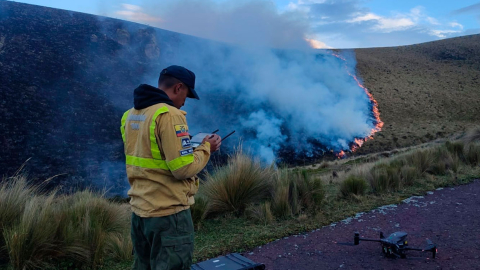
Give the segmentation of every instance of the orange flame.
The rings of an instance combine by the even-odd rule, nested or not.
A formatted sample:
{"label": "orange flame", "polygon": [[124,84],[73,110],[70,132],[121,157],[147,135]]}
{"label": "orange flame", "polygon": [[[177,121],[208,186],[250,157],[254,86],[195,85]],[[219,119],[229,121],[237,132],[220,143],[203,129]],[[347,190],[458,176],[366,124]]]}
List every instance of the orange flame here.
{"label": "orange flame", "polygon": [[[357,150],[368,140],[373,139],[373,135],[377,132],[381,131],[384,124],[380,118],[380,113],[378,109],[378,102],[374,99],[372,94],[368,90],[359,80],[355,74],[351,74],[346,63],[348,61],[344,57],[332,51],[332,55],[344,61],[345,63],[345,67],[349,75],[357,82],[358,86],[364,90],[373,106],[372,107],[372,113],[375,119],[376,123],[375,127],[371,130],[369,135],[364,138],[355,138],[353,145],[351,147],[350,151],[353,152]],[[346,152],[342,151],[336,155],[339,158],[343,158]]]}

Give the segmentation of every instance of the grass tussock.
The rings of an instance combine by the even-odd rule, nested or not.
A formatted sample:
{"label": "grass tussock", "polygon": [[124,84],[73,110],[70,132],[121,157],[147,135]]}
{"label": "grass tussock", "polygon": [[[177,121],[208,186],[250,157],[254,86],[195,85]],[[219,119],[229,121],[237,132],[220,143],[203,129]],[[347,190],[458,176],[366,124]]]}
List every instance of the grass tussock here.
{"label": "grass tussock", "polygon": [[363,177],[359,176],[352,175],[348,177],[341,183],[339,191],[341,196],[345,198],[353,196],[359,196],[364,195],[368,187],[368,183],[367,182]]}
{"label": "grass tussock", "polygon": [[274,175],[272,200],[272,210],[275,216],[282,219],[295,216],[303,212],[313,210],[320,206],[325,197],[325,190],[321,179],[315,178],[311,178],[307,171],[303,170],[302,171],[281,169],[276,171]]}
{"label": "grass tussock", "polygon": [[480,126],[477,126],[477,127],[470,129],[466,134],[463,139],[463,142],[466,144],[476,143],[480,143]]}
{"label": "grass tussock", "polygon": [[271,178],[272,170],[268,167],[263,167],[259,161],[252,158],[240,150],[229,158],[228,162],[225,166],[216,168],[213,173],[207,174],[205,183],[202,188],[202,193],[208,200],[207,215],[229,213],[233,213],[239,216],[243,214],[248,205],[261,202],[267,198],[271,191]]}
{"label": "grass tussock", "polygon": [[269,202],[265,202],[258,204],[254,205],[250,205],[246,210],[246,216],[251,220],[257,223],[267,225],[272,223],[275,219],[271,209],[271,203]]}
{"label": "grass tussock", "polygon": [[40,188],[28,185],[26,177],[22,175],[17,175],[8,179],[4,179],[0,185],[1,206],[0,215],[1,225],[0,229],[1,249],[3,261],[8,261],[13,269],[42,269],[53,268],[57,265],[66,262],[76,267],[99,268],[107,259],[122,260],[131,260],[131,244],[129,234],[129,211],[126,206],[110,202],[98,194],[88,191],[78,192],[72,195],[66,196],[57,195],[56,192],[44,193],[40,192]]}
{"label": "grass tussock", "polygon": [[197,194],[195,197],[195,202],[191,207],[192,220],[196,229],[199,229],[201,225],[201,222],[205,219],[207,212],[208,203],[204,196]]}

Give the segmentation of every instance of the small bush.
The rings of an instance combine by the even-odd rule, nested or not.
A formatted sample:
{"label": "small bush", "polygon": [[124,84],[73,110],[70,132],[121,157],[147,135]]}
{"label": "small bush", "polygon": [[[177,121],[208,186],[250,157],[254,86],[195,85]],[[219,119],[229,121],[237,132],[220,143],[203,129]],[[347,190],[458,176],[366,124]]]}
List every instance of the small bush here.
{"label": "small bush", "polygon": [[33,197],[26,203],[22,215],[18,221],[4,230],[3,235],[9,255],[10,263],[14,269],[41,269],[53,266],[49,258],[57,258],[65,256],[65,248],[61,238],[58,237],[58,224],[51,221],[55,220],[55,212],[53,204],[53,194],[45,199],[41,197]]}
{"label": "small bush", "polygon": [[131,213],[129,207],[111,202],[99,195],[89,191],[78,192],[67,196],[59,196],[55,193],[43,194],[39,192],[39,187],[29,186],[25,176],[16,175],[0,185],[0,209],[1,231],[0,237],[2,244],[0,250],[8,256],[8,261],[14,269],[45,269],[64,262],[77,267],[86,267],[95,269],[108,258],[117,259],[131,259],[131,246],[129,234],[129,217]]}
{"label": "small bush", "polygon": [[453,156],[454,157],[456,156],[462,160],[464,160],[464,149],[465,145],[462,141],[458,141],[452,142],[447,141],[445,144],[445,146],[447,149]]}
{"label": "small bush", "polygon": [[271,209],[271,205],[270,202],[264,202],[257,205],[252,205],[248,207],[247,206],[246,212],[247,218],[248,218],[258,223],[265,225],[271,224],[274,220],[274,217]]}
{"label": "small bush", "polygon": [[467,145],[465,151],[465,157],[466,163],[472,166],[475,166],[480,165],[480,144],[472,144],[474,143]]}
{"label": "small bush", "polygon": [[407,166],[402,167],[400,171],[401,178],[402,180],[402,184],[406,186],[412,186],[415,182],[415,181],[420,175],[418,169],[412,166]]}
{"label": "small bush", "polygon": [[278,218],[287,218],[292,216],[293,214],[291,205],[290,200],[290,190],[289,185],[281,184],[275,186],[274,193],[271,206],[271,209],[274,215]]}
{"label": "small bush", "polygon": [[261,202],[267,198],[271,191],[271,176],[272,172],[271,168],[266,168],[262,166],[259,160],[254,160],[240,150],[230,157],[225,166],[216,168],[213,172],[206,175],[206,183],[202,186],[203,194],[208,201],[207,214],[218,214],[230,212],[239,216],[243,214],[248,205]]}
{"label": "small bush", "polygon": [[312,210],[320,206],[325,196],[325,192],[322,180],[320,179],[312,179],[306,170],[298,171],[290,171],[287,169],[280,169],[275,172],[275,176],[273,180],[274,190],[272,201],[272,209],[275,215],[280,218],[283,218],[296,215],[305,210]]}
{"label": "small bush", "polygon": [[377,193],[381,193],[389,190],[390,182],[389,176],[386,168],[384,167],[373,167],[369,175],[369,182],[373,192]]}
{"label": "small bush", "polygon": [[16,175],[9,178],[3,179],[0,185],[0,262],[8,261],[9,256],[8,251],[5,247],[4,239],[2,236],[5,229],[10,227],[14,224],[18,223],[22,216],[26,205],[34,196],[38,191],[39,187],[34,187],[27,184],[27,180],[25,175]]}
{"label": "small bush", "polygon": [[464,137],[463,140],[465,144],[477,143],[480,142],[480,126],[470,129]]}
{"label": "small bush", "polygon": [[407,164],[414,167],[418,169],[421,174],[425,173],[431,166],[433,161],[432,154],[430,150],[416,150],[405,157],[405,160]]}
{"label": "small bush", "polygon": [[74,241],[85,247],[87,251],[86,256],[88,266],[92,268],[96,268],[104,262],[108,253],[108,247],[111,243],[111,241],[123,236],[129,227],[128,221],[130,216],[129,212],[120,205],[109,202],[101,196],[90,191],[86,190],[87,191],[77,192],[70,196],[65,197],[61,206],[61,220],[63,228],[74,228],[74,230],[63,230],[63,237],[66,239],[75,239]]}
{"label": "small bush", "polygon": [[202,196],[198,194],[198,195],[195,196],[195,203],[191,206],[191,210],[192,218],[195,228],[198,229],[200,226],[201,222],[205,219],[207,211],[208,204],[206,199]]}
{"label": "small bush", "polygon": [[447,149],[449,148],[441,146],[443,147],[434,148],[432,151],[433,160],[431,164],[429,169],[427,171],[432,174],[437,175],[444,175],[448,172],[447,171],[451,169],[454,161],[451,152]]}
{"label": "small bush", "polygon": [[129,261],[133,260],[133,255],[132,253],[133,249],[133,245],[130,234],[128,233],[127,233],[121,236],[119,235],[113,235],[110,240],[108,244],[107,250],[108,252],[108,257],[116,261]]}
{"label": "small bush", "polygon": [[349,177],[344,180],[341,184],[340,188],[340,192],[341,196],[346,197],[348,197],[352,195],[364,195],[368,185],[365,179],[359,176],[351,175]]}

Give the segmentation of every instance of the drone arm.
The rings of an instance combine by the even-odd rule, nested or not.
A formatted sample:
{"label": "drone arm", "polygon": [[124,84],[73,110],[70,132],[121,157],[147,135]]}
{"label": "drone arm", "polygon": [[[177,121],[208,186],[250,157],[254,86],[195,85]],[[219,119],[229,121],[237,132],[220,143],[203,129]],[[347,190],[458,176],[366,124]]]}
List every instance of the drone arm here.
{"label": "drone arm", "polygon": [[359,238],[359,241],[365,241],[378,242],[382,242],[382,240],[374,239]]}
{"label": "drone arm", "polygon": [[436,256],[437,250],[436,246],[432,246],[434,247],[425,248],[425,249],[416,248],[406,247],[402,249],[405,250],[409,250],[425,252],[432,252],[432,258],[435,258]]}

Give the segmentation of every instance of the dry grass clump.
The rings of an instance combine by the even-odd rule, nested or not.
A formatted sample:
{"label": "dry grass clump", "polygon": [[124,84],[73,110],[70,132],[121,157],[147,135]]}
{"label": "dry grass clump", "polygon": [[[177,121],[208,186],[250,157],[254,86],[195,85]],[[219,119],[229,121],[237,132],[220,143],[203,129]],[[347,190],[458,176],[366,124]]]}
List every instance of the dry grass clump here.
{"label": "dry grass clump", "polygon": [[292,171],[285,169],[281,170],[277,170],[273,181],[274,185],[274,191],[272,197],[272,210],[275,216],[279,218],[286,218],[294,216],[298,214],[302,211],[306,211],[314,209],[320,206],[325,196],[325,191],[321,179],[312,179],[306,171]]}
{"label": "dry grass clump", "polygon": [[383,163],[385,164],[379,164],[373,167],[370,172],[367,176],[367,178],[374,193],[381,193],[389,191],[395,191],[401,188],[401,175],[400,171],[403,163],[397,163],[393,162],[389,164]]}
{"label": "dry grass clump", "polygon": [[[131,215],[128,208],[118,204],[112,203],[100,196],[88,190],[80,192],[77,192],[72,195],[64,197],[60,206],[60,221],[65,229],[63,237],[72,240],[86,249],[86,263],[92,268],[96,268],[102,264],[109,254],[118,254],[108,248],[118,249],[119,246],[114,243],[120,239],[124,239],[129,229],[129,225],[128,221]],[[69,230],[74,227],[74,231]]]}
{"label": "dry grass clump", "polygon": [[229,159],[225,166],[216,168],[213,172],[206,175],[206,182],[202,188],[202,193],[208,201],[207,214],[235,213],[237,215],[242,215],[249,204],[261,202],[267,198],[271,191],[271,181],[272,169],[263,167],[260,161],[253,159],[244,153],[240,149],[233,155]]}
{"label": "dry grass clump", "polygon": [[348,177],[341,183],[339,192],[342,197],[349,197],[353,195],[358,196],[364,195],[368,187],[367,181],[362,177],[360,176],[351,175]]}
{"label": "dry grass clump", "polygon": [[465,147],[465,159],[466,163],[472,166],[476,166],[480,165],[480,144],[475,143],[471,143]]}
{"label": "dry grass clump", "polygon": [[419,170],[415,167],[413,166],[405,165],[400,169],[400,173],[401,177],[402,185],[407,186],[412,186],[415,182],[420,176]]}
{"label": "dry grass clump", "polygon": [[28,185],[26,177],[22,175],[17,175],[8,179],[4,179],[0,185],[0,218],[1,222],[0,233],[0,250],[13,269],[40,269],[51,268],[65,261],[79,267],[97,268],[107,259],[131,259],[131,244],[129,234],[129,209],[125,206],[110,202],[101,196],[90,191],[79,192],[68,196],[59,196],[55,192],[41,193],[39,187]]}
{"label": "dry grass clump", "polygon": [[23,175],[15,175],[15,176],[7,179],[3,179],[2,184],[0,184],[0,262],[7,261],[9,257],[8,250],[4,248],[5,244],[4,237],[1,237],[5,229],[9,227],[10,224],[19,222],[26,205],[32,198],[39,188],[28,185],[26,177]]}
{"label": "dry grass clump", "polygon": [[246,210],[246,215],[247,217],[255,222],[266,225],[271,224],[275,219],[271,209],[271,203],[269,202],[262,202],[262,203],[254,205],[250,205]]}
{"label": "dry grass clump", "polygon": [[321,179],[312,179],[306,170],[301,171],[277,168],[270,166],[263,166],[259,160],[253,159],[240,150],[230,157],[226,165],[215,169],[212,173],[206,175],[206,181],[197,197],[202,199],[196,201],[200,204],[192,206],[192,213],[195,223],[209,216],[232,213],[238,216],[245,216],[257,222],[264,224],[271,222],[273,217],[282,219],[292,217],[306,211],[314,209],[320,205],[325,196],[323,185]]}
{"label": "dry grass clump", "polygon": [[428,150],[416,150],[409,154],[405,156],[405,160],[407,164],[414,167],[418,169],[419,173],[422,174],[426,172],[431,167],[433,160],[432,154],[431,150],[427,149]]}
{"label": "dry grass clump", "polygon": [[207,201],[204,196],[200,195],[202,194],[197,194],[195,197],[195,203],[190,207],[193,223],[196,229],[199,229],[202,221],[205,219],[207,213],[208,205]]}
{"label": "dry grass clump", "polygon": [[465,136],[463,137],[463,141],[465,144],[476,143],[480,142],[480,126],[474,128],[469,130]]}

